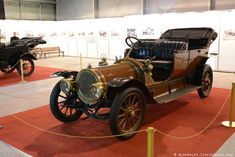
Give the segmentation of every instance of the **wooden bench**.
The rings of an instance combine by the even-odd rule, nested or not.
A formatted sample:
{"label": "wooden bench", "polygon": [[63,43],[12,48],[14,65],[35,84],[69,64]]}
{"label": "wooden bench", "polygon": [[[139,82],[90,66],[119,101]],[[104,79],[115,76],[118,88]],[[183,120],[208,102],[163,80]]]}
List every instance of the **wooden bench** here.
{"label": "wooden bench", "polygon": [[35,48],[35,53],[40,55],[40,57],[44,56],[45,59],[46,57],[46,55],[51,54],[58,54],[58,56],[59,58],[62,53],[64,58],[64,51],[60,51],[60,48],[58,47],[43,47],[41,48]]}
{"label": "wooden bench", "polygon": [[33,51],[36,55],[38,58],[38,55],[41,59],[42,55],[42,51],[41,48],[34,48]]}

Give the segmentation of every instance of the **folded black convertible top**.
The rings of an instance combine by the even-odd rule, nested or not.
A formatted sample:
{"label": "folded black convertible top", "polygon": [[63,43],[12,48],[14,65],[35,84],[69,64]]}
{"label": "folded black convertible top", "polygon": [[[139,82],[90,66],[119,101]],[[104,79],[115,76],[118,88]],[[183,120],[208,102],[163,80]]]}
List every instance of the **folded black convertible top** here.
{"label": "folded black convertible top", "polygon": [[160,38],[163,39],[186,39],[184,40],[191,39],[206,39],[215,40],[217,36],[217,34],[212,28],[206,27],[202,27],[198,28],[186,28],[174,29],[170,29],[163,33]]}

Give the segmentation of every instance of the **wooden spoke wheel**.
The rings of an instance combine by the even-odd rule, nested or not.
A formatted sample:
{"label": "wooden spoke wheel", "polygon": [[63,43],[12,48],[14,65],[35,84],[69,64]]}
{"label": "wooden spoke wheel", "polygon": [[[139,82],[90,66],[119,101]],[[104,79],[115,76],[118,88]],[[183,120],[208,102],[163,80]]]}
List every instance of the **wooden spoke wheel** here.
{"label": "wooden spoke wheel", "polygon": [[207,97],[210,93],[212,86],[213,79],[213,75],[211,67],[209,65],[205,65],[203,72],[203,74],[201,80],[201,88],[198,89],[198,93],[201,98],[203,98]]}
{"label": "wooden spoke wheel", "polygon": [[55,86],[52,91],[50,98],[50,108],[52,113],[55,117],[57,119],[63,122],[69,122],[77,120],[82,114],[83,112],[80,110],[78,110],[77,105],[80,101],[79,99],[75,98],[70,95],[67,95],[62,92],[60,88],[60,80]]}
{"label": "wooden spoke wheel", "polygon": [[131,138],[136,133],[133,133],[139,129],[143,120],[145,108],[145,100],[143,94],[139,89],[135,88],[127,88],[127,89],[117,94],[113,101],[113,102],[110,113],[110,125],[113,135],[126,134],[122,136],[118,136],[118,138],[123,140]]}
{"label": "wooden spoke wheel", "polygon": [[[30,76],[33,72],[35,68],[35,66],[33,60],[30,58],[24,57],[26,58],[22,58],[23,63],[22,67],[23,65],[23,74],[25,77]],[[20,62],[17,67],[17,70],[20,75],[21,75],[21,67]]]}

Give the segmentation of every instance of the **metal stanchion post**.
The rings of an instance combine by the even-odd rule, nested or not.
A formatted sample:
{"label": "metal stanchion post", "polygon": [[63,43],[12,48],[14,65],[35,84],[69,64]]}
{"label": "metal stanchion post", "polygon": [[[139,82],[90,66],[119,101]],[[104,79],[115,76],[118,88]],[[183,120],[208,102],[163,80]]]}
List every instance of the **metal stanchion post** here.
{"label": "metal stanchion post", "polygon": [[24,79],[23,68],[23,62],[21,58],[20,62],[21,74],[21,82],[24,83]]}
{"label": "metal stanchion post", "polygon": [[80,70],[82,70],[82,54],[80,52]]}
{"label": "metal stanchion post", "polygon": [[228,127],[235,127],[235,122],[233,121],[234,111],[234,103],[235,89],[235,83],[232,83],[232,87],[230,104],[230,110],[229,121],[223,121],[222,124],[223,126]]}
{"label": "metal stanchion post", "polygon": [[4,126],[0,125],[0,129],[4,128],[2,127]]}
{"label": "metal stanchion post", "polygon": [[152,127],[148,127],[147,130],[147,157],[154,157],[154,135],[155,129]]}

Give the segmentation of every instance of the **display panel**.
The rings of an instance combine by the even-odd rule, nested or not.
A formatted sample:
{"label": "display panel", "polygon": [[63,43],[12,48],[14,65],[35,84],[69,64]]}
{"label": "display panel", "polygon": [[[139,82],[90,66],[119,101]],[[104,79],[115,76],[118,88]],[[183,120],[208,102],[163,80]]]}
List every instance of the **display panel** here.
{"label": "display panel", "polygon": [[233,20],[235,15],[235,11],[231,11],[229,12],[225,12],[221,13],[221,29],[220,36],[221,36],[220,40],[220,44],[219,65],[219,70],[223,71],[227,71],[234,72],[235,70],[235,64],[234,59],[235,61],[235,55],[234,51],[235,47],[235,40],[234,35],[235,25],[235,21]]}

